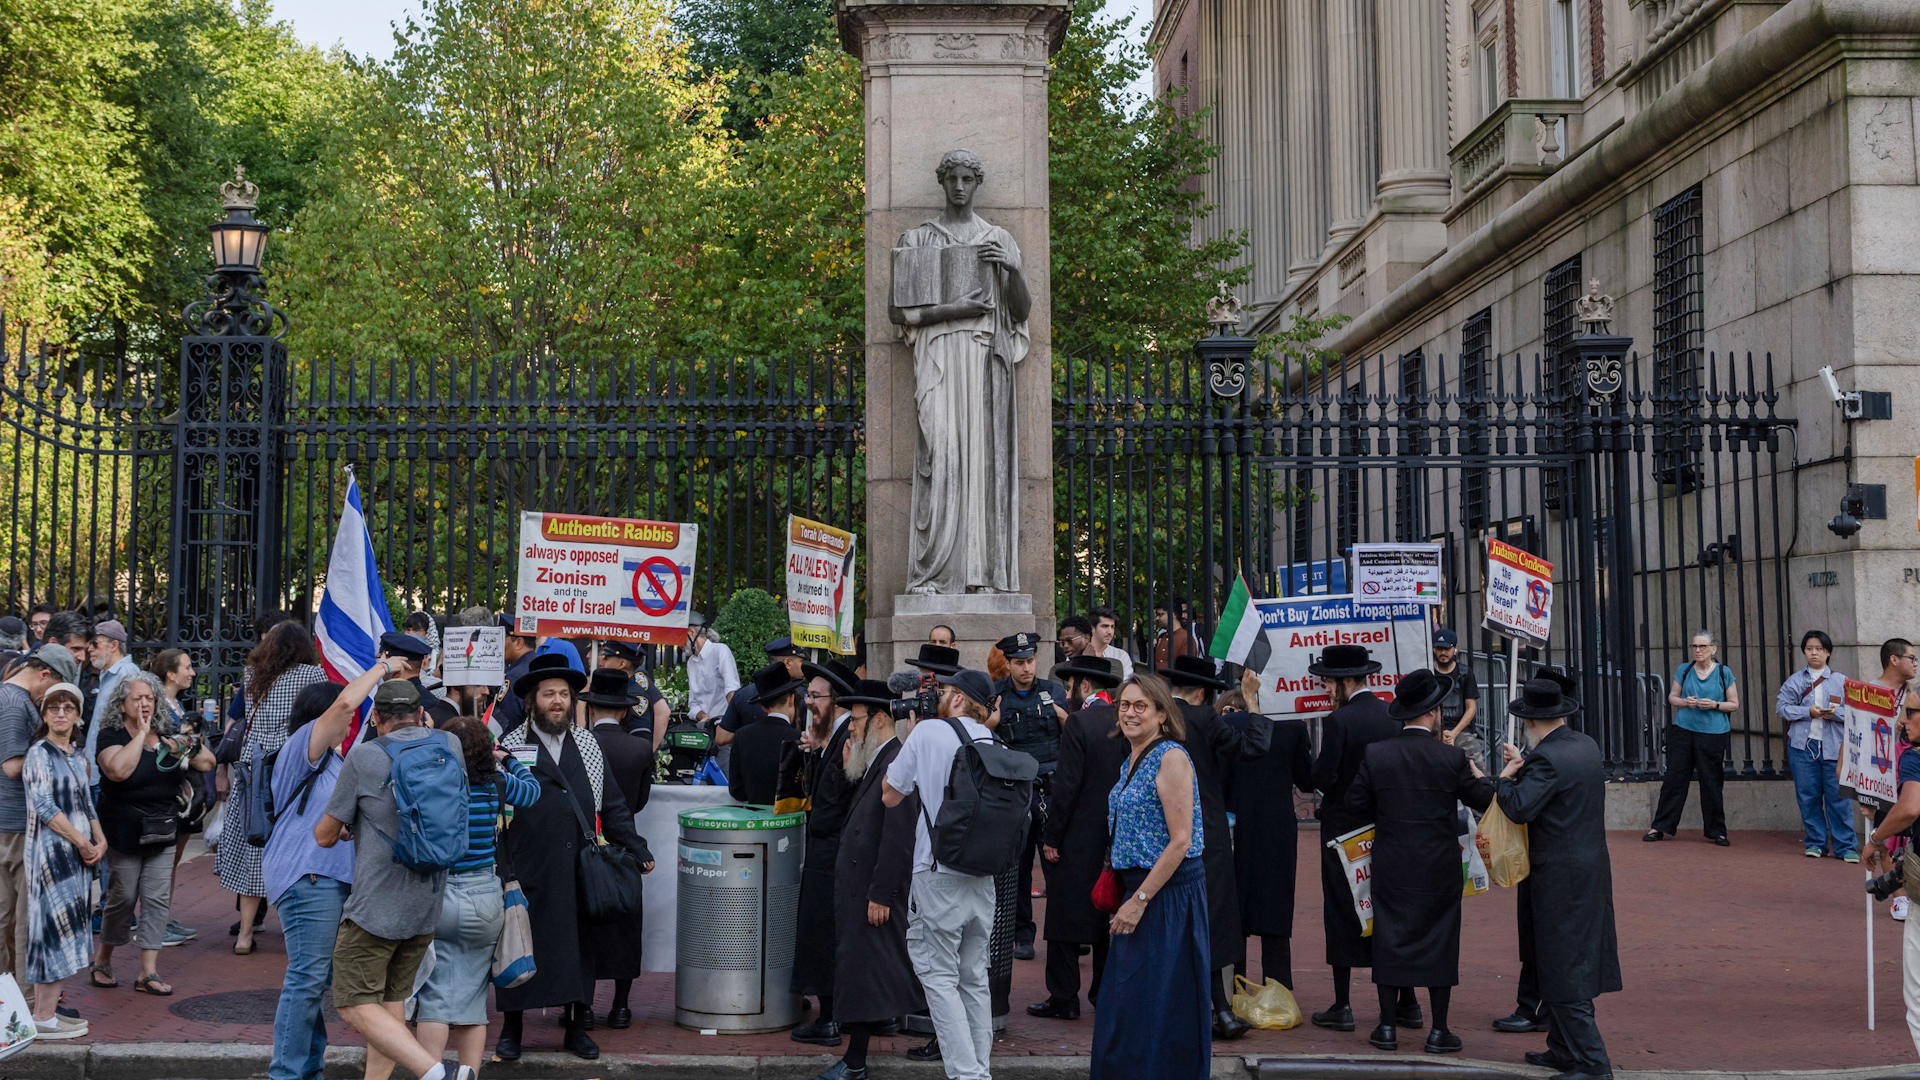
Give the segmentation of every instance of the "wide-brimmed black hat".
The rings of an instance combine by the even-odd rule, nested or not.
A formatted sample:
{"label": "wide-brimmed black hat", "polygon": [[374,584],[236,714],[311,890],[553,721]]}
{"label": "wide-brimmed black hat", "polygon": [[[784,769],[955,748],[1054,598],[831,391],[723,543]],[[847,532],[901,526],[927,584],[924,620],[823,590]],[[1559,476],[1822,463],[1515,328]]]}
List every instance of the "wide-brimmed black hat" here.
{"label": "wide-brimmed black hat", "polygon": [[959,653],[955,648],[924,643],[920,647],[918,655],[904,660],[907,664],[940,675],[951,675],[961,670]]}
{"label": "wide-brimmed black hat", "polygon": [[1453,689],[1454,677],[1423,668],[1404,675],[1396,685],[1394,699],[1387,706],[1388,718],[1402,722],[1416,720],[1437,708]]}
{"label": "wide-brimmed black hat", "polygon": [[792,678],[783,662],[777,661],[768,665],[755,674],[753,681],[755,691],[752,702],[763,705],[802,690],[807,680]]}
{"label": "wide-brimmed black hat", "polygon": [[1507,711],[1513,716],[1528,720],[1547,720],[1573,715],[1580,707],[1561,680],[1543,673],[1524,684],[1520,701],[1509,703]]}
{"label": "wide-brimmed black hat", "polygon": [[836,699],[840,699],[852,693],[858,680],[854,672],[839,661],[830,659],[823,664],[816,664],[804,660],[801,665],[803,674],[808,678],[824,678],[832,687]]}
{"label": "wide-brimmed black hat", "polygon": [[1083,655],[1053,667],[1050,673],[1051,678],[1065,683],[1077,678],[1085,678],[1100,686],[1110,689],[1119,685],[1121,678],[1117,663],[1110,658],[1102,656],[1087,656]]}
{"label": "wide-brimmed black hat", "polygon": [[886,683],[882,681],[867,679],[860,679],[855,682],[851,693],[843,694],[837,697],[837,703],[841,705],[863,704],[876,708],[885,708],[893,698]]}
{"label": "wide-brimmed black hat", "polygon": [[1159,675],[1168,679],[1173,686],[1198,686],[1216,690],[1228,690],[1231,684],[1219,675],[1211,659],[1188,655],[1174,657],[1172,667],[1157,669]]}
{"label": "wide-brimmed black hat", "polygon": [[995,696],[992,689],[992,682],[986,673],[973,669],[962,669],[954,673],[938,675],[936,681],[942,684],[955,687],[976,703],[989,708],[993,706]]}
{"label": "wide-brimmed black hat", "polygon": [[586,686],[588,679],[585,674],[571,667],[563,654],[546,654],[534,657],[527,672],[513,682],[512,690],[515,695],[523,697],[533,692],[541,682],[554,679],[563,679],[576,694]]}
{"label": "wide-brimmed black hat", "polygon": [[1379,662],[1371,660],[1369,650],[1359,645],[1334,645],[1326,648],[1309,666],[1309,673],[1324,678],[1361,678],[1379,671],[1382,666]]}
{"label": "wide-brimmed black hat", "polygon": [[591,676],[589,690],[579,695],[579,700],[590,705],[612,708],[632,708],[640,699],[626,693],[630,677],[626,672],[611,668],[603,667],[595,669]]}

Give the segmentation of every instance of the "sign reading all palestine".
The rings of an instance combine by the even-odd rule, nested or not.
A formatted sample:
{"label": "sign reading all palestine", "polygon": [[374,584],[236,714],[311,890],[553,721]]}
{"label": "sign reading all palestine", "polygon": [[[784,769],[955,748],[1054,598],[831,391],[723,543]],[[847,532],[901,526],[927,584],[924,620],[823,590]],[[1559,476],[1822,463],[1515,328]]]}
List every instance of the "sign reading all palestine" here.
{"label": "sign reading all palestine", "polygon": [[516,625],[521,634],[675,645],[685,644],[698,532],[695,524],[524,511],[518,558]]}

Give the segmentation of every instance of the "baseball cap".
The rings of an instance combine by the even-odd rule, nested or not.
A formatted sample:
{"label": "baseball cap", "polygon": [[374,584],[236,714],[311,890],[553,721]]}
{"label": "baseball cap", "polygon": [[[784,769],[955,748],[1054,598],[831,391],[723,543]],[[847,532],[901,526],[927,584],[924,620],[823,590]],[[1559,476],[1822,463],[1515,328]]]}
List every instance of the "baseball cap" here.
{"label": "baseball cap", "polygon": [[30,654],[32,658],[40,661],[52,669],[63,682],[71,683],[78,678],[80,669],[78,663],[68,649],[61,645],[51,643],[42,646]]}
{"label": "baseball cap", "polygon": [[993,705],[994,696],[991,681],[985,673],[977,670],[964,668],[951,675],[938,675],[936,681],[942,684],[955,687],[976,703],[989,708]]}
{"label": "baseball cap", "polygon": [[379,710],[400,709],[418,706],[420,702],[419,690],[410,680],[400,679],[390,679],[380,685],[373,695],[374,707]]}
{"label": "baseball cap", "polygon": [[1432,640],[1435,648],[1450,648],[1457,647],[1457,637],[1454,630],[1443,628],[1435,631]]}

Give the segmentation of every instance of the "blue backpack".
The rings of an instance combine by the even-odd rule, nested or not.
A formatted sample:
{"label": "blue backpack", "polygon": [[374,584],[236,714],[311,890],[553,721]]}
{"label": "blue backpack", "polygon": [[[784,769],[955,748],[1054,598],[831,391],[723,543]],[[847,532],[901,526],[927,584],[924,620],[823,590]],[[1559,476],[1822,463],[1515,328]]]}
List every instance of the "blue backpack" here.
{"label": "blue backpack", "polygon": [[390,758],[389,785],[394,795],[399,821],[399,837],[383,837],[391,847],[395,860],[417,874],[436,874],[450,869],[465,853],[469,842],[469,790],[462,757],[446,736],[396,742],[392,736],[382,736],[374,741]]}

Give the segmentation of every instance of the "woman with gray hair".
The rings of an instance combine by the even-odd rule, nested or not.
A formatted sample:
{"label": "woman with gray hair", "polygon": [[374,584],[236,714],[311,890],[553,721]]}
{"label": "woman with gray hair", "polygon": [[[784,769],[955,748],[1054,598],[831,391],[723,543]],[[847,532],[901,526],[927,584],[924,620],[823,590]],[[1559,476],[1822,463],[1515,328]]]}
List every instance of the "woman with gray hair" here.
{"label": "woman with gray hair", "polygon": [[1696,630],[1690,640],[1691,662],[1675,670],[1668,701],[1675,714],[1665,733],[1666,767],[1651,828],[1641,839],[1650,843],[1663,840],[1677,833],[1691,778],[1698,778],[1704,835],[1711,844],[1729,846],[1722,794],[1725,755],[1730,741],[1730,718],[1740,707],[1737,684],[1729,669],[1717,662],[1718,640],[1709,630]]}
{"label": "woman with gray hair", "polygon": [[103,902],[101,935],[89,980],[102,989],[119,985],[110,967],[114,949],[131,941],[130,922],[138,903],[141,974],[133,981],[134,990],[166,997],[174,989],[157,975],[157,962],[168,926],[172,885],[172,853],[180,831],[180,798],[186,785],[214,767],[213,753],[194,736],[177,734],[173,715],[160,704],[167,688],[161,678],[143,670],[122,677],[105,700],[97,758],[101,774],[98,813],[107,843],[109,886]]}

